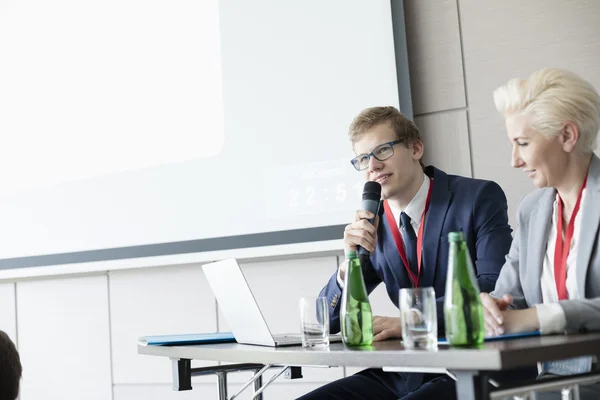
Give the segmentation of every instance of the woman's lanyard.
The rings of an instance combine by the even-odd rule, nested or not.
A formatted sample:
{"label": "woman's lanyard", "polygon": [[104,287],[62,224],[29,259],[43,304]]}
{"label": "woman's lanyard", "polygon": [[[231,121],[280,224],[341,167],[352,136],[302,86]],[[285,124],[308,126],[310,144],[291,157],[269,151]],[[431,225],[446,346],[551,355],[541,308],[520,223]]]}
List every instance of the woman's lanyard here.
{"label": "woman's lanyard", "polygon": [[418,232],[416,248],[417,254],[417,260],[418,274],[416,277],[410,267],[406,254],[402,237],[400,233],[398,225],[390,208],[387,201],[384,201],[384,208],[388,224],[395,242],[397,249],[404,264],[405,268],[413,282],[415,288],[419,288],[419,282],[422,259],[423,236],[426,214],[430,205],[433,183],[433,179],[430,178],[430,184],[424,210],[422,215]]}
{"label": "woman's lanyard", "polygon": [[574,230],[575,220],[579,210],[582,197],[587,181],[587,175],[586,175],[568,224],[566,234],[563,242],[563,211],[564,205],[559,193],[558,196],[558,201],[557,230],[554,257],[554,276],[559,300],[564,300],[568,299],[568,294],[566,286],[567,262]]}

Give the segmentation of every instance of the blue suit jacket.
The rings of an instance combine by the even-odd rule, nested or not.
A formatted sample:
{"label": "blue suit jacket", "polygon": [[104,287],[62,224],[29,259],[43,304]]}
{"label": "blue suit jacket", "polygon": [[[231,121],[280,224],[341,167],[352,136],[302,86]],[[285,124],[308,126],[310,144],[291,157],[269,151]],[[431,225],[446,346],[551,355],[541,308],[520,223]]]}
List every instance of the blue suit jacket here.
{"label": "blue suit jacket", "polygon": [[[424,230],[423,257],[419,283],[419,287],[434,287],[437,299],[438,330],[443,334],[444,330],[443,305],[449,248],[447,237],[449,232],[464,231],[468,248],[475,267],[478,281],[481,291],[489,293],[493,290],[511,244],[511,229],[508,223],[506,197],[499,185],[494,182],[450,175],[433,167],[427,167],[424,172],[434,179],[430,206],[426,217]],[[385,217],[380,217],[377,248],[370,256],[370,264],[362,267],[367,290],[370,294],[380,283],[384,283],[391,301],[398,307],[399,289],[411,287],[411,281],[405,270]],[[337,283],[337,274],[334,274],[319,296],[327,297],[330,305],[330,332],[335,333],[340,331],[339,310],[341,290]]]}

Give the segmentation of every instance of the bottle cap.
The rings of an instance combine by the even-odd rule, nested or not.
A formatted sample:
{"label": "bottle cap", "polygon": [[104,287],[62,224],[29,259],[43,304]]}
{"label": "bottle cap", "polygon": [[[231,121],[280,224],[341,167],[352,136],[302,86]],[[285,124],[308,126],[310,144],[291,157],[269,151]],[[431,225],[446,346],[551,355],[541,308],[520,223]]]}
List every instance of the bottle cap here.
{"label": "bottle cap", "polygon": [[357,258],[357,251],[348,251],[346,254],[346,258],[348,259],[353,258]]}
{"label": "bottle cap", "polygon": [[456,242],[464,241],[465,239],[464,233],[461,231],[459,232],[450,232],[448,235],[448,239],[449,243]]}

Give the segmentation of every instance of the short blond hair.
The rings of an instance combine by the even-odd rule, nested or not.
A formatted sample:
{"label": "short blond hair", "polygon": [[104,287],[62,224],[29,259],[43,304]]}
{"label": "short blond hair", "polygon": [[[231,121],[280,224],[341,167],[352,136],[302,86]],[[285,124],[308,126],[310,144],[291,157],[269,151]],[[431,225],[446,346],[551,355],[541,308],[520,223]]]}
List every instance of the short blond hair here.
{"label": "short blond hair", "polygon": [[576,149],[584,153],[592,153],[597,145],[597,138],[600,127],[600,96],[594,87],[588,82],[579,76],[567,70],[552,68],[538,70],[526,79],[511,79],[505,85],[498,88],[493,92],[494,101],[498,111],[504,115],[519,114],[527,116],[535,130],[548,137],[556,135],[564,126],[565,122],[573,122],[578,128],[580,137]]}
{"label": "short blond hair", "polygon": [[[361,111],[359,115],[355,117],[350,126],[348,134],[350,140],[353,145],[360,137],[364,133],[378,124],[389,122],[398,139],[402,139],[406,148],[410,144],[416,141],[422,142],[421,134],[415,123],[402,114],[399,110],[392,106],[379,106],[365,109]],[[424,165],[421,158],[420,163],[422,167]]]}

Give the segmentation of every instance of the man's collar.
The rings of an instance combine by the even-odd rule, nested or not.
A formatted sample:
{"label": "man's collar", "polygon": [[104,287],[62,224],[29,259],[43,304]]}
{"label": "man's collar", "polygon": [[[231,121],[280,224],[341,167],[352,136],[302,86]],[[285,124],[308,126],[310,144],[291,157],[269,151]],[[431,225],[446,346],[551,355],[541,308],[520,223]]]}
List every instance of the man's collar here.
{"label": "man's collar", "polygon": [[391,209],[398,222],[401,212],[405,212],[412,220],[416,221],[420,221],[422,215],[424,211],[425,207],[430,184],[430,180],[428,176],[424,174],[423,182],[420,188],[416,194],[404,210],[401,209],[389,203]]}

